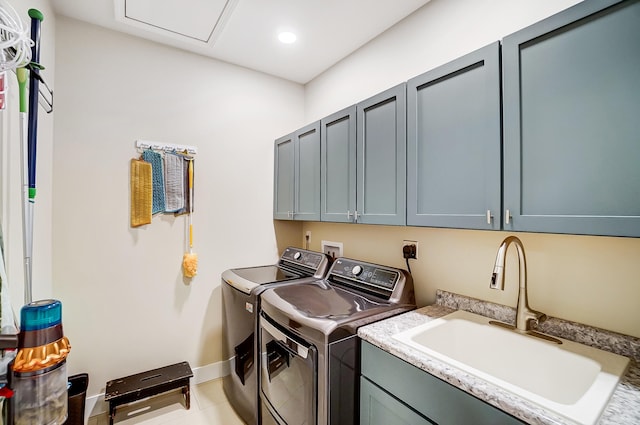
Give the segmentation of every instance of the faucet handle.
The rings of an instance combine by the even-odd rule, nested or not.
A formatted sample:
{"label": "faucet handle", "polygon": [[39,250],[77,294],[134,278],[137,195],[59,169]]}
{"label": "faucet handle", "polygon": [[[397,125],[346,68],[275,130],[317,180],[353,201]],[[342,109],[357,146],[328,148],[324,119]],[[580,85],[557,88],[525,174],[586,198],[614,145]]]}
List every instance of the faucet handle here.
{"label": "faucet handle", "polygon": [[539,324],[544,322],[548,319],[547,315],[541,312],[533,310],[531,310],[531,314],[532,313],[529,317],[527,321],[527,330],[530,330],[539,326]]}

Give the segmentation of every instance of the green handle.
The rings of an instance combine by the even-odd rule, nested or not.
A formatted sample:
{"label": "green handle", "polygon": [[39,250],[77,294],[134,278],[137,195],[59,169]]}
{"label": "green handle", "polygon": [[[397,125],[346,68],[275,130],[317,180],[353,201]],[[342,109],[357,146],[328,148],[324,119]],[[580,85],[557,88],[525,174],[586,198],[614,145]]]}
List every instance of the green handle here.
{"label": "green handle", "polygon": [[19,100],[20,112],[27,113],[27,102],[28,100],[26,88],[28,77],[28,71],[25,67],[16,69],[16,74],[18,79],[19,91]]}
{"label": "green handle", "polygon": [[35,19],[36,19],[42,22],[44,18],[43,13],[36,9],[29,9],[28,12],[29,17]]}

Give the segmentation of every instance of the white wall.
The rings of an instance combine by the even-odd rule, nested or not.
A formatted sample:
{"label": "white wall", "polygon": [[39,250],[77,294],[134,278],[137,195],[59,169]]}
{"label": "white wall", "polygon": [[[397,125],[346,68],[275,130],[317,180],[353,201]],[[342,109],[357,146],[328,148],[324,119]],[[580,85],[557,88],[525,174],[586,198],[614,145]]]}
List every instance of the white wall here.
{"label": "white wall", "polygon": [[[5,260],[13,308],[18,320],[21,307],[24,303],[24,267],[22,221],[22,207],[21,144],[17,78],[13,72],[7,72],[9,94],[5,110],[0,113],[0,220],[4,240]],[[32,296],[34,300],[44,299],[52,297],[52,232],[51,224],[52,208],[52,189],[53,115],[45,113],[43,109],[39,108],[38,115],[37,161],[36,176],[37,194],[35,200],[33,232],[33,256]],[[30,29],[30,19],[27,12],[30,8],[36,8],[44,14],[44,20],[41,25],[41,49],[40,62],[46,68],[41,74],[50,88],[55,88],[55,39],[56,19],[48,1],[42,0],[31,1],[11,0],[10,3],[22,19],[26,27]]]}
{"label": "white wall", "polygon": [[[53,235],[54,293],[63,303],[65,332],[73,346],[69,359],[69,373],[90,372],[89,396],[104,390],[107,380],[185,360],[194,368],[222,361],[221,350],[221,308],[220,275],[226,268],[273,263],[278,255],[272,220],[273,140],[303,124],[303,87],[297,84],[59,16],[56,38],[56,60],[57,78],[54,166]],[[139,155],[133,146],[136,139],[197,146],[195,177],[194,249],[199,255],[198,275],[191,281],[183,279],[181,266],[186,240],[185,217],[155,216],[152,224],[138,228],[129,227],[129,160]]]}
{"label": "white wall", "polygon": [[[318,119],[499,39],[513,32],[575,4],[576,0],[433,0],[412,15],[342,61],[308,84],[305,89],[305,123]],[[531,306],[550,315],[640,337],[640,281],[640,238],[621,238],[521,233],[527,254],[529,278],[529,296]],[[311,249],[320,249],[321,239],[343,242],[346,256],[405,268],[401,252],[403,238],[419,241],[419,258],[411,263],[419,306],[432,303],[438,288],[500,303],[515,306],[517,295],[517,269],[513,253],[509,260],[506,288],[503,292],[488,289],[489,278],[499,243],[509,233],[499,232],[409,227],[374,226],[320,223],[305,223],[301,233],[312,231]]]}

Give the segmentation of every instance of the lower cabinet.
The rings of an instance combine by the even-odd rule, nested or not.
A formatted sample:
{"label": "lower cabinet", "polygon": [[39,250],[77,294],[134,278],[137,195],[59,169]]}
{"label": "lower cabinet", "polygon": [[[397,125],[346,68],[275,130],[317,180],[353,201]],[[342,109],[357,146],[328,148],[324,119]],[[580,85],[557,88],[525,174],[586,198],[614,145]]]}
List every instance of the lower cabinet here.
{"label": "lower cabinet", "polygon": [[361,400],[360,411],[361,419],[359,423],[369,425],[382,425],[399,424],[414,425],[431,424],[433,423],[413,410],[409,407],[383,390],[379,387],[363,377],[361,379]]}
{"label": "lower cabinet", "polygon": [[360,425],[421,424],[466,424],[483,425],[506,424],[522,424],[523,422],[392,355],[364,341],[362,345],[361,370]]}

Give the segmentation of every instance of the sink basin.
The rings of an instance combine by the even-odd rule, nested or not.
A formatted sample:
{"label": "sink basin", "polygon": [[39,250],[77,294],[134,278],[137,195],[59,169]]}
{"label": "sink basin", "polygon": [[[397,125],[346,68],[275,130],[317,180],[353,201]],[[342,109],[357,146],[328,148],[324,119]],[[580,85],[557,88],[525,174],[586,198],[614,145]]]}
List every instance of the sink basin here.
{"label": "sink basin", "polygon": [[394,335],[395,339],[427,355],[467,372],[580,424],[594,424],[598,420],[620,379],[625,373],[630,360],[625,357],[563,339],[562,345],[489,324],[489,318],[460,310],[443,317]]}

